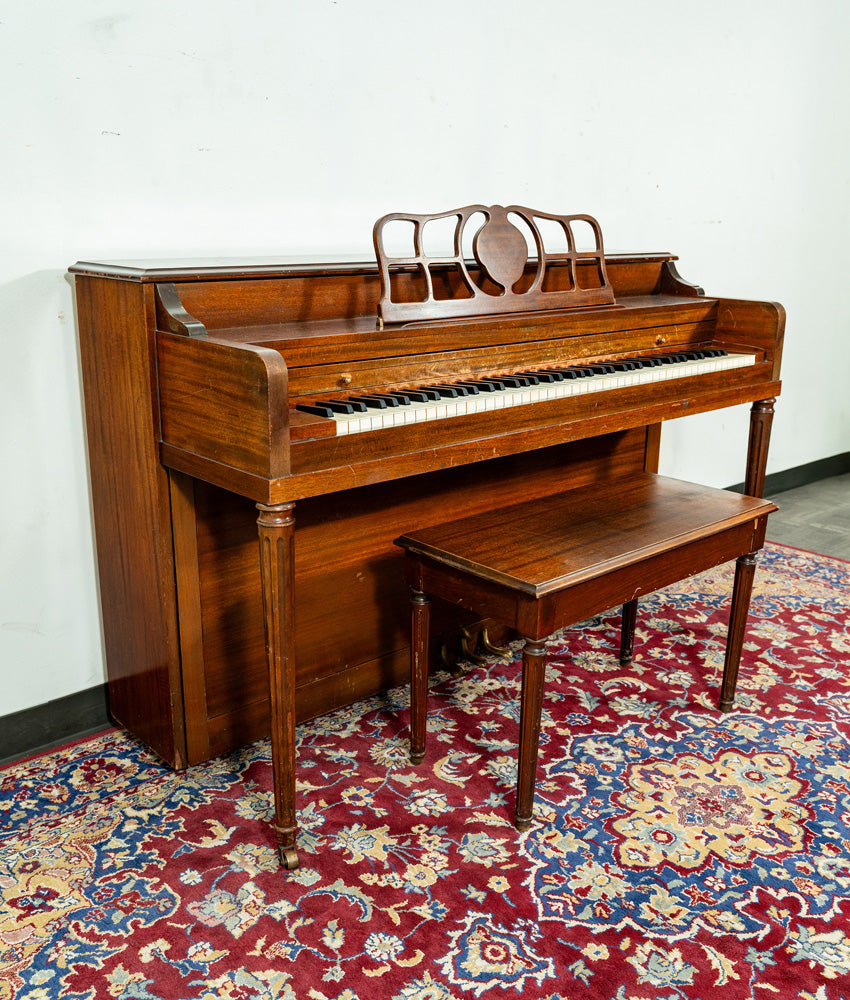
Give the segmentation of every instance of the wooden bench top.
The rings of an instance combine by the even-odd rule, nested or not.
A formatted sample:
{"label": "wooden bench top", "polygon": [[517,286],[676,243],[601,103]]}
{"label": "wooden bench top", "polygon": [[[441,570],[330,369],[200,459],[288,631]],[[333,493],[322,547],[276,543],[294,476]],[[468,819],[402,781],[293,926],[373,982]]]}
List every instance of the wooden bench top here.
{"label": "wooden bench top", "polygon": [[411,553],[535,598],[581,584],[756,519],[778,509],[772,502],[648,473],[641,473],[506,507],[401,535],[395,542]]}

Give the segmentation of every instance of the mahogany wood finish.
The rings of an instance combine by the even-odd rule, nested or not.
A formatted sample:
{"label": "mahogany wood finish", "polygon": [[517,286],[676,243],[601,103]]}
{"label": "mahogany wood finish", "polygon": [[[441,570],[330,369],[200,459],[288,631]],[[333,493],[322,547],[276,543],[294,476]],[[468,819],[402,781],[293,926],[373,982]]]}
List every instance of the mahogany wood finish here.
{"label": "mahogany wood finish", "polygon": [[178,768],[186,765],[186,747],[168,474],[157,458],[160,429],[155,370],[155,347],[146,304],[146,290],[138,284],[92,277],[77,284],[76,296],[90,472],[105,650],[109,675],[109,704],[112,717]]}
{"label": "mahogany wood finish", "polygon": [[[517,495],[536,496],[558,493],[575,485],[644,467],[645,433],[636,431],[399,480],[389,489],[378,485],[298,501],[295,565],[296,714],[299,722],[405,682],[408,673],[407,594],[401,554],[391,542],[407,528],[427,525],[437,509],[445,516],[458,517],[512,501]],[[203,654],[200,660],[184,661],[184,688],[203,692],[196,727],[206,734],[209,750],[193,762],[268,735],[268,693],[254,503],[185,476],[193,484],[191,538],[198,550],[196,566],[190,562],[181,578],[194,581],[195,591],[184,606],[200,608],[200,618],[187,617],[184,642],[189,649],[191,635]],[[444,636],[474,621],[468,613],[443,605],[433,608],[433,634]]]}
{"label": "mahogany wood finish", "polygon": [[533,803],[542,709],[542,700],[545,675],[546,643],[526,639],[523,648],[523,657],[519,738],[518,773],[515,824],[520,831],[530,828],[533,818]]}
{"label": "mahogany wood finish", "polygon": [[770,398],[754,402],[751,408],[750,426],[744,492],[750,495],[761,497],[763,495],[768,451],[775,399]]}
{"label": "mahogany wood finish", "polygon": [[[232,749],[271,732],[265,622],[256,504],[272,508],[299,502],[294,534],[292,628],[270,627],[272,657],[289,679],[277,687],[300,721],[401,683],[408,666],[403,558],[392,539],[439,516],[446,520],[657,468],[661,420],[776,397],[784,316],[780,305],[711,298],[678,276],[671,253],[605,255],[603,281],[595,257],[547,258],[546,293],[611,287],[613,304],[393,323],[376,330],[382,277],[376,262],[292,260],[81,263],[74,267],[111,712],[176,768]],[[335,422],[296,410],[294,405],[318,399],[696,346],[727,346],[754,354],[755,365],[728,373],[442,421],[338,437]],[[484,238],[477,261],[464,264],[474,284],[489,294],[488,266],[505,279],[518,268],[519,252],[488,248]],[[473,613],[437,600],[431,606],[431,632],[442,636],[482,630]],[[413,265],[393,276],[393,297],[403,303],[421,301],[426,281]],[[463,297],[464,282],[455,264],[431,265],[438,296]],[[747,482],[763,476],[766,451],[753,431]],[[531,260],[512,289],[519,298],[533,286],[537,264]],[[280,801],[293,792],[292,774],[276,778]]]}
{"label": "mahogany wood finish", "polygon": [[631,664],[633,655],[633,649],[637,612],[637,599],[624,603],[622,610],[621,641],[619,657],[621,666],[627,666]]}
{"label": "mahogany wood finish", "polygon": [[739,666],[740,654],[744,637],[746,620],[752,588],[756,561],[755,550],[737,559],[726,653],[719,705],[722,712],[730,712],[733,706]]}
{"label": "mahogany wood finish", "polygon": [[408,556],[408,578],[413,595],[413,628],[417,631],[411,659],[412,720],[411,725],[411,761],[421,762],[425,752],[427,638],[416,612],[431,595],[458,604],[478,614],[504,622],[525,636],[519,747],[516,826],[526,830],[531,823],[545,658],[545,639],[556,631],[620,602],[624,605],[621,656],[631,657],[637,597],[734,558],[738,559],[720,701],[723,712],[732,707],[749,603],[756,552],[763,545],[767,516],[778,508],[769,501],[682,482],[642,472],[624,480],[614,480],[408,533],[395,540]]}
{"label": "mahogany wood finish", "polygon": [[425,753],[425,732],[426,700],[422,693],[427,692],[430,602],[427,595],[413,587],[411,591],[412,621],[411,638],[411,669],[412,677],[411,690],[412,694],[411,705],[412,724],[410,757],[414,764],[422,763]]}
{"label": "mahogany wood finish", "polygon": [[295,654],[293,609],[294,599],[294,503],[270,507],[259,505],[258,525],[260,546],[262,587],[269,679],[275,810],[275,831],[280,859],[285,868],[292,869],[299,867],[296,850],[295,769]]}

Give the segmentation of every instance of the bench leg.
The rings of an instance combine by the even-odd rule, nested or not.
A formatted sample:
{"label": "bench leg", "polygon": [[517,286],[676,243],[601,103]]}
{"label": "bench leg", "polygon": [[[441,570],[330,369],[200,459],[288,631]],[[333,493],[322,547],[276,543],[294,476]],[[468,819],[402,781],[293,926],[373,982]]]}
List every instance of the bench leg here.
{"label": "bench leg", "polygon": [[429,619],[430,603],[427,595],[423,592],[412,588],[411,593],[411,702],[410,759],[413,764],[419,764],[424,760],[426,745],[426,721],[429,644]]}
{"label": "bench leg", "polygon": [[532,824],[537,759],[541,721],[543,688],[545,672],[546,644],[526,638],[523,653],[523,661],[516,812],[515,825],[518,830],[527,830]]}
{"label": "bench leg", "polygon": [[719,704],[721,712],[730,712],[733,706],[740,659],[751,596],[756,559],[756,553],[751,553],[737,559],[730,615],[725,661]]}
{"label": "bench leg", "polygon": [[622,605],[621,643],[619,660],[622,666],[628,666],[632,663],[637,610],[637,598]]}

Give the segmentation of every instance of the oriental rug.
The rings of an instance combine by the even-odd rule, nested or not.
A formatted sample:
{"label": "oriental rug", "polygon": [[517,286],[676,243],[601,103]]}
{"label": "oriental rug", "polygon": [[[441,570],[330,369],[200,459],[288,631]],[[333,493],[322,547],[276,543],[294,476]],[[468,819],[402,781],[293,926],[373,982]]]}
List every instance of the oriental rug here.
{"label": "oriental rug", "polygon": [[548,667],[534,826],[522,835],[511,826],[519,688],[518,651],[431,678],[428,757],[417,769],[407,759],[408,700],[404,687],[299,727],[300,870],[279,871],[270,826],[272,807],[270,755],[266,741],[176,775],[127,734],[112,732],[3,770],[0,848],[0,999],[231,1000],[491,1000],[509,998],[632,1000],[850,998],[850,564],[770,544],[759,562],[735,712],[725,716],[716,711],[732,567],[717,569],[640,601],[635,664],[625,671],[617,661],[618,609],[561,633]]}

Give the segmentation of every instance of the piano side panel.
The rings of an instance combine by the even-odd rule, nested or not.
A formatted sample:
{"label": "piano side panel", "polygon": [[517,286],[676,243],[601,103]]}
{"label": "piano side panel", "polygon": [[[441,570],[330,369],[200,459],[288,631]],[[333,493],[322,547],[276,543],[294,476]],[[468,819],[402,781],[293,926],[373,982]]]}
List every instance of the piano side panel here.
{"label": "piano side panel", "polygon": [[286,363],[278,352],[251,345],[232,346],[159,331],[157,335],[157,364],[162,438],[175,446],[211,457],[218,462],[264,478],[284,476],[289,470],[287,421],[288,415],[288,392]]}
{"label": "piano side panel", "polygon": [[185,765],[182,694],[176,624],[170,510],[167,475],[158,457],[158,409],[152,390],[155,361],[147,329],[152,329],[152,291],[134,283],[78,276],[75,283],[101,603],[111,714],[176,768]]}
{"label": "piano side panel", "polygon": [[[407,681],[408,595],[395,536],[434,520],[470,513],[641,469],[652,460],[654,433],[641,429],[523,454],[300,501],[296,506],[296,650],[298,678],[297,709],[301,721]],[[190,752],[221,753],[267,734],[267,682],[258,565],[256,511],[250,502],[198,481],[193,489],[197,534],[197,599],[203,656],[192,663],[184,658],[184,683],[196,696],[187,700],[187,731],[196,735],[206,727],[204,738],[190,740]],[[434,634],[445,633],[473,620],[471,616],[447,605],[434,608]],[[205,718],[198,718],[198,691],[206,700]],[[184,646],[191,649],[191,636],[183,635]]]}
{"label": "piano side panel", "polygon": [[772,376],[774,380],[779,379],[784,338],[785,308],[778,303],[728,299],[720,299],[717,308],[717,342],[732,350],[742,344],[763,350],[766,360],[772,361]]}

